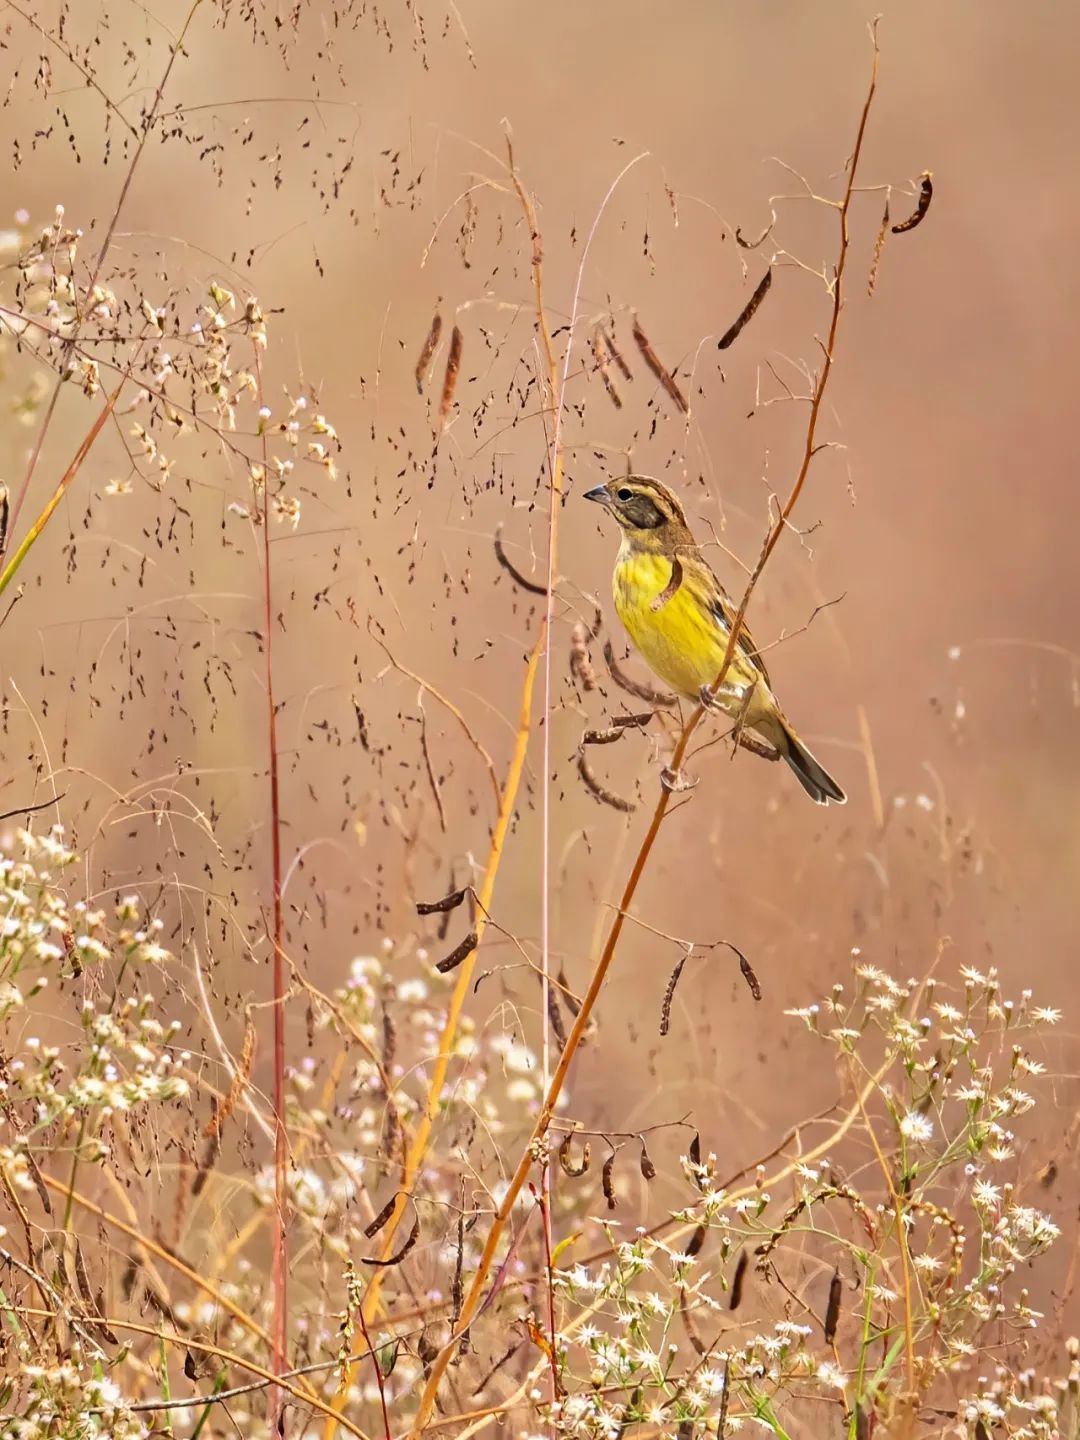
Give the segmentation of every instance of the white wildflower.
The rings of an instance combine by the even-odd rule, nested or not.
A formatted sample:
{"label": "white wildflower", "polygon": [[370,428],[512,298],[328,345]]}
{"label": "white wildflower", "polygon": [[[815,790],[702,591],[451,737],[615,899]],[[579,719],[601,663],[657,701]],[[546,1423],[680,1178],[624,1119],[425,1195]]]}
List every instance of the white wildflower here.
{"label": "white wildflower", "polygon": [[900,1132],[905,1138],[919,1142],[927,1142],[932,1139],[934,1131],[933,1123],[924,1115],[914,1111],[906,1113],[900,1123]]}

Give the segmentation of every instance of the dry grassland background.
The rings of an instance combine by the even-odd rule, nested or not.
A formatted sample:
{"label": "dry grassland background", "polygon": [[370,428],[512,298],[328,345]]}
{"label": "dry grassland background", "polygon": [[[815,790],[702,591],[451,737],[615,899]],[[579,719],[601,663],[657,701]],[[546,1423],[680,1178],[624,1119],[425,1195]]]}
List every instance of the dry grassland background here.
{"label": "dry grassland background", "polygon": [[[44,316],[57,250],[17,269],[62,203],[64,228],[79,229],[75,287],[86,287],[112,220],[100,314],[82,294],[81,349],[101,367],[52,390],[67,351],[4,326],[0,466],[13,506],[41,441],[6,559],[43,507],[120,377],[128,385],[0,603],[0,808],[5,848],[59,820],[77,860],[62,875],[66,899],[108,911],[133,894],[172,957],[158,974],[54,960],[48,986],[5,1019],[8,1064],[31,1038],[57,1045],[70,1074],[87,1063],[78,1010],[149,990],[180,1029],[186,1092],[152,1110],[8,1112],[3,1245],[52,1285],[79,1229],[97,1303],[180,1339],[125,1335],[134,1359],[105,1365],[127,1397],[213,1389],[215,1347],[294,1364],[336,1354],[342,1309],[359,1312],[382,1237],[359,1233],[398,1186],[394,1110],[364,1065],[357,1034],[401,1077],[401,1125],[416,1136],[454,982],[430,971],[469,931],[468,909],[418,918],[415,904],[483,880],[499,787],[510,773],[524,680],[547,601],[517,585],[494,550],[544,590],[553,412],[536,314],[531,239],[506,156],[536,205],[546,310],[561,373],[576,285],[581,287],[559,439],[564,468],[547,717],[540,666],[521,782],[464,1011],[500,1118],[469,1098],[469,1061],[458,1054],[421,1169],[418,1249],[380,1277],[365,1323],[409,1335],[390,1386],[387,1434],[405,1434],[431,1361],[452,1331],[423,1309],[452,1297],[455,1244],[474,1274],[491,1217],[535,1119],[540,1089],[543,787],[550,786],[549,965],[584,992],[653,808],[676,726],[658,721],[588,755],[603,787],[637,806],[625,814],[588,792],[576,767],[582,731],[643,707],[609,680],[599,637],[589,645],[596,689],[570,671],[572,629],[600,609],[620,665],[643,681],[609,601],[615,537],[580,494],[630,465],[676,488],[729,591],[740,596],[772,513],[798,473],[838,249],[837,200],[870,79],[869,12],[856,5],[560,3],[249,8],[204,0],[158,95],[186,5],[81,2],[4,11],[0,153],[8,157],[4,317]],[[903,982],[997,968],[1003,993],[1064,1012],[1032,1052],[1043,1065],[1036,1119],[1017,1119],[1009,1175],[1062,1230],[1050,1257],[1023,1278],[1045,1319],[1031,1363],[1052,1370],[1070,1323],[1076,1240],[1076,1006],[1080,785],[1073,353],[1077,310],[1077,11],[1056,5],[914,3],[884,9],[880,69],[851,207],[845,300],[815,458],[794,516],[754,594],[750,615],[786,710],[851,796],[846,809],[811,807],[786,772],[715,742],[687,761],[699,784],[664,821],[558,1114],[616,1139],[646,1131],[659,1177],[646,1183],[631,1139],[613,1169],[624,1238],[692,1202],[680,1157],[696,1129],[722,1180],[787,1140],[786,1159],[821,1142],[854,1093],[847,1061],[785,1013],[853,983],[851,951]],[[511,1339],[480,1324],[441,1401],[458,1434],[485,1404],[500,1435],[552,1433],[543,1347],[521,1330],[522,1349],[478,1398],[474,1386]],[[270,457],[295,455],[270,522],[272,671],[280,784],[285,1151],[274,1171],[273,871],[266,682],[260,399]],[[288,1190],[289,1315],[283,1352],[244,1338],[168,1260],[227,1253],[242,1310],[273,1330],[274,1183]],[[955,1405],[967,1376],[915,1418],[854,1392],[788,1419],[791,1434],[919,1433],[978,1433]],[[586,1180],[554,1171],[553,1242],[582,1232],[563,1264],[598,1250],[602,1138]],[[255,377],[224,426],[190,337],[224,292],[233,369]],[[758,1276],[757,1311],[820,1324],[833,1256],[785,1274],[791,1301]],[[250,1435],[281,1421],[292,1436],[334,1428],[309,1398],[263,1390],[234,1403]],[[11,1375],[20,1368],[19,1323],[51,1359],[88,1349],[66,1318],[16,1317],[0,1313]],[[924,170],[935,179],[927,218],[874,253],[887,192],[893,223],[911,214]],[[385,1428],[370,1361],[343,1411],[366,1434]],[[357,956],[379,957],[350,1032],[334,1002]],[[613,405],[592,347],[602,321],[631,370]],[[505,1327],[548,1323],[543,1284],[491,1308]],[[634,315],[690,404],[683,415],[647,367],[631,332]],[[836,1166],[889,1205],[865,1134]],[[772,261],[771,291],[733,345],[716,347]],[[40,1313],[54,1302],[10,1265],[0,1286]],[[309,1165],[358,1227],[296,1189]],[[15,1175],[26,1134],[54,1208]],[[660,1036],[661,1002],[682,941],[695,943]],[[413,372],[435,312],[444,325],[421,395]],[[462,354],[447,417],[438,414],[452,326]],[[267,348],[255,352],[242,313],[253,294],[267,319]],[[197,1384],[183,1377],[184,1336],[211,1347]],[[521,1243],[519,1269],[545,1265],[539,1220]],[[640,1433],[683,1433],[671,1397]],[[92,1205],[121,1216],[133,1208],[135,1238],[97,1223]],[[981,1374],[1016,1338],[980,1340]],[[169,390],[175,411],[134,398],[146,384]],[[756,1003],[730,949],[748,956],[762,993]],[[190,1435],[198,1409],[154,1420]],[[318,1377],[324,1408],[340,1401],[335,1375]],[[481,1216],[466,1245],[453,1206]],[[208,1411],[203,1435],[237,1433]],[[156,1273],[142,1293],[124,1266]],[[121,192],[150,108],[146,145]],[[170,315],[155,332],[140,302]]]}

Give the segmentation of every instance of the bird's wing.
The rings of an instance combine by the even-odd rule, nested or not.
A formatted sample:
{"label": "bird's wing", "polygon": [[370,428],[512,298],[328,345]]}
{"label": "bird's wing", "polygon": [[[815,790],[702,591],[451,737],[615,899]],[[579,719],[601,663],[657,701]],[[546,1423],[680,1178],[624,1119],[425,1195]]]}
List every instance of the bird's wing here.
{"label": "bird's wing", "polygon": [[[709,565],[698,555],[694,566],[695,578],[702,588],[704,602],[725,631],[730,634],[738,609]],[[760,673],[766,685],[771,686],[765,661],[757,652],[757,648],[745,619],[740,628],[739,637],[736,647]]]}

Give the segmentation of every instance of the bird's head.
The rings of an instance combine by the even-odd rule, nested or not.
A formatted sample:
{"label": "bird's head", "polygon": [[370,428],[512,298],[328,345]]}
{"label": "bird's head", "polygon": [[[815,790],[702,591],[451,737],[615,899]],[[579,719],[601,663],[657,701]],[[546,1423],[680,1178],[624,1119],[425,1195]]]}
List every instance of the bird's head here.
{"label": "bird's head", "polygon": [[676,496],[661,482],[651,477],[632,475],[611,480],[607,483],[585,492],[584,498],[602,504],[616,520],[630,541],[651,548],[660,548],[675,544],[684,544],[691,540],[684,512]]}

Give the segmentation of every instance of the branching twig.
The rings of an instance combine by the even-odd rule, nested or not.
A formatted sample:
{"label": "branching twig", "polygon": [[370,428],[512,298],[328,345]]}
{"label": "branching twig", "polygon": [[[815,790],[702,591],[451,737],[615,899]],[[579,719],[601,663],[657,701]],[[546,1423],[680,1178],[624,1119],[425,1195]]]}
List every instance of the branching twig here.
{"label": "branching twig", "polygon": [[[545,1138],[572,1062],[586,1030],[613,959],[623,924],[623,914],[630,906],[669,805],[669,792],[662,788],[650,825],[633,863],[613,924],[550,1082],[528,1144],[523,1149],[492,1224],[462,1308],[461,1328],[470,1324],[476,1313],[507,1223],[534,1162],[535,1147]],[[842,297],[841,285],[848,254],[848,214],[869,113],[876,85],[878,58],[876,32],[872,31],[873,53],[871,80],[859,124],[840,213],[840,250],[832,293],[833,307],[825,360],[815,387],[802,464],[781,515],[770,530],[760,558],[750,580],[730,635],[723,665],[712,688],[715,694],[732,660],[749,597],[800,496],[815,449],[816,427],[833,363]],[[419,1440],[435,1403],[436,1392],[457,1340],[453,1335],[435,1360],[409,1432],[410,1440]],[[672,768],[679,767],[693,732],[705,711],[699,705],[683,729],[673,755]]]}
{"label": "branching twig", "polygon": [[0,812],[0,821],[20,815],[27,815],[38,812],[51,807],[64,797],[65,792],[61,792],[50,800],[16,808],[5,812]]}

